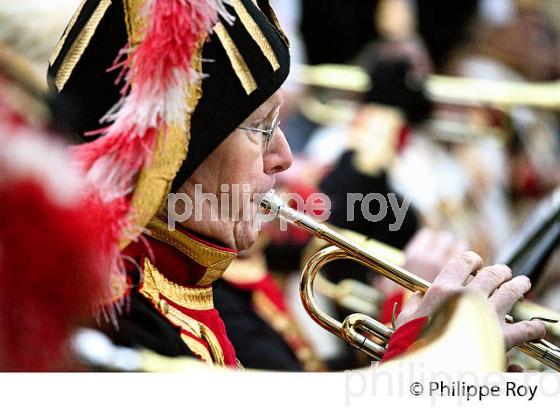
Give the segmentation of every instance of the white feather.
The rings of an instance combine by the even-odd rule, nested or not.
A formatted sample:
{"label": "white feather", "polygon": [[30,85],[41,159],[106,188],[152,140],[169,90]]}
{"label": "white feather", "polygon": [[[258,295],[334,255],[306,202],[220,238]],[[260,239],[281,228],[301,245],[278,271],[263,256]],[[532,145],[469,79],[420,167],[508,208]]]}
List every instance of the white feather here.
{"label": "white feather", "polygon": [[31,179],[43,186],[54,202],[62,206],[71,206],[79,200],[84,191],[84,180],[76,170],[72,167],[71,162],[63,145],[54,141],[54,137],[48,138],[31,130],[19,130],[0,128],[0,144],[2,148],[0,152],[0,180],[4,183],[11,182],[21,179]]}

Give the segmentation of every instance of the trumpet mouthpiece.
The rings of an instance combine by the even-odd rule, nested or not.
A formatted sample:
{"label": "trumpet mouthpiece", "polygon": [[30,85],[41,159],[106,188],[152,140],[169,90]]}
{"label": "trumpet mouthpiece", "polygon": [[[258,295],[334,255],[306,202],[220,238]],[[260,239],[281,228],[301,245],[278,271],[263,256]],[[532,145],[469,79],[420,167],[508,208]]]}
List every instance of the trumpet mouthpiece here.
{"label": "trumpet mouthpiece", "polygon": [[260,202],[261,213],[262,212],[266,214],[272,213],[277,215],[281,209],[285,204],[281,198],[276,194],[275,190],[271,190],[263,196]]}

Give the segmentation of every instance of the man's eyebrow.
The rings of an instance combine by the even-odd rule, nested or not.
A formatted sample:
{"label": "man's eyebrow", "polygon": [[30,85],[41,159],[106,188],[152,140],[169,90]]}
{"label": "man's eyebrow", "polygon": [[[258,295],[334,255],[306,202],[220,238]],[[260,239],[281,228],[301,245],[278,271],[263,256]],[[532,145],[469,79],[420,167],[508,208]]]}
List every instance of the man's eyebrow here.
{"label": "man's eyebrow", "polygon": [[279,109],[284,102],[284,96],[280,95],[274,99],[272,106],[271,104],[271,109],[267,110],[266,107],[261,107],[257,110],[250,116],[246,120],[254,122],[257,121],[261,121],[265,119],[270,116],[270,114]]}
{"label": "man's eyebrow", "polygon": [[251,121],[259,121],[267,119],[271,114],[279,108],[280,104],[276,105],[274,105],[271,109],[267,110],[264,109],[264,108],[253,113],[253,115],[248,118]]}

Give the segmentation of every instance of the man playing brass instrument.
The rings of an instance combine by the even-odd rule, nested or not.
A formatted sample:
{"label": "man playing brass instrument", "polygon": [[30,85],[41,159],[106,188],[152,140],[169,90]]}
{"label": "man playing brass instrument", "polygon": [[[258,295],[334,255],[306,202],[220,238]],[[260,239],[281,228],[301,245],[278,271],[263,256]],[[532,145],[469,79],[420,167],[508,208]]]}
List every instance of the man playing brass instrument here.
{"label": "man playing brass instrument", "polygon": [[[91,182],[100,187],[106,201],[115,205],[115,216],[125,208],[126,219],[116,217],[117,239],[126,258],[126,277],[115,275],[112,299],[105,302],[122,306],[122,313],[115,314],[118,327],[107,325],[106,330],[117,344],[148,349],[168,357],[190,356],[216,366],[235,368],[239,365],[222,321],[212,302],[212,286],[240,251],[250,248],[257,238],[258,201],[243,202],[243,194],[264,193],[273,187],[276,174],[290,167],[293,156],[278,123],[282,99],[280,89],[289,72],[289,46],[266,0],[202,1],[149,1],[150,7],[140,7],[137,1],[86,0],[69,26],[51,64],[52,87],[75,103],[81,116],[72,129],[84,143],[75,150]],[[501,321],[507,347],[544,336],[544,325],[537,321],[506,324],[503,317],[531,285],[525,277],[512,279],[510,270],[504,266],[484,267],[480,256],[468,251],[448,262],[426,295],[413,295],[396,320],[397,330],[388,347],[386,359],[402,353],[415,339],[437,305],[456,292],[467,289],[485,295]],[[229,201],[203,201],[199,216],[178,222],[173,232],[165,221],[170,216],[184,215],[188,207],[175,196],[182,193],[196,204],[197,196],[214,194],[218,199],[224,192],[230,194]],[[115,81],[120,75],[109,67],[126,65],[127,86],[121,95]],[[122,63],[113,63],[124,45],[122,56],[129,55]],[[102,116],[108,127],[97,134]],[[233,200],[242,205],[237,209],[228,207]],[[233,188],[247,186],[249,190]]]}

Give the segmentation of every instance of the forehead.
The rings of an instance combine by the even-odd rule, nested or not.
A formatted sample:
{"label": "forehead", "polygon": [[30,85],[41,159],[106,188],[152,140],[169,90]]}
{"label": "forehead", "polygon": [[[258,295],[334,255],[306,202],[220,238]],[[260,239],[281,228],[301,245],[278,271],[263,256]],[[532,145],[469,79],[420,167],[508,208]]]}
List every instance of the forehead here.
{"label": "forehead", "polygon": [[266,116],[281,105],[283,102],[283,95],[281,91],[277,91],[262,104],[253,112],[249,118],[261,117]]}

